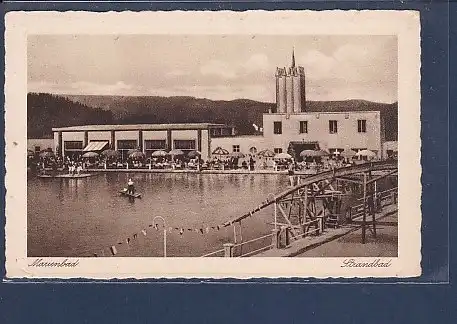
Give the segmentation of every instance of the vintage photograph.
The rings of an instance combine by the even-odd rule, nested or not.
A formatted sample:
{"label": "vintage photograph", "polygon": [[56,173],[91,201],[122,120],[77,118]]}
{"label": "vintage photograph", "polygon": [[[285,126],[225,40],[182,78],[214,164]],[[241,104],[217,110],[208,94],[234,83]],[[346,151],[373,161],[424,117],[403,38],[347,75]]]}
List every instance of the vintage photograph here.
{"label": "vintage photograph", "polygon": [[398,257],[403,234],[399,227],[399,215],[408,216],[408,211],[399,210],[400,187],[412,190],[402,179],[399,163],[409,164],[399,145],[399,111],[418,108],[400,102],[399,36],[395,33],[328,33],[272,32],[255,30],[241,33],[184,31],[170,33],[154,32],[78,32],[71,28],[63,33],[31,32],[25,36],[26,80],[24,99],[24,128],[26,132],[23,148],[26,211],[25,222],[26,257],[29,268],[78,267],[80,263],[101,260],[173,259],[185,257],[202,263],[208,258],[226,260],[284,260],[292,258],[302,261],[335,258],[340,268],[389,268]]}

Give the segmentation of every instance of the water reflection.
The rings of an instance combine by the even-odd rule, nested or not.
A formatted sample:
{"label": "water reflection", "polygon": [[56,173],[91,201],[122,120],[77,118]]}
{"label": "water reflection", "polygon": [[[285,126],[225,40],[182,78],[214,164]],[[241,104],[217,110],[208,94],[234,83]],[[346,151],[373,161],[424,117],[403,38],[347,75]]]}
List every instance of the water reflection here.
{"label": "water reflection", "polygon": [[[28,179],[28,256],[67,256],[92,255],[90,251],[97,251],[108,248],[117,242],[131,237],[143,229],[147,230],[147,236],[139,234],[137,241],[117,247],[121,255],[130,256],[159,256],[163,253],[162,232],[150,227],[153,218],[158,215],[164,217],[173,230],[168,236],[168,255],[173,256],[196,256],[221,248],[221,244],[230,241],[233,237],[233,231],[230,227],[203,233],[186,231],[182,236],[174,228],[204,228],[218,225],[231,218],[239,216],[265,200],[268,194],[281,191],[288,186],[288,178],[282,175],[255,175],[213,174],[107,173],[84,179]],[[245,240],[270,231],[271,227],[266,223],[272,221],[272,210],[268,208],[243,223],[243,236]],[[137,192],[142,193],[142,199],[131,200],[119,195],[118,191],[125,187],[129,177],[135,182]]]}

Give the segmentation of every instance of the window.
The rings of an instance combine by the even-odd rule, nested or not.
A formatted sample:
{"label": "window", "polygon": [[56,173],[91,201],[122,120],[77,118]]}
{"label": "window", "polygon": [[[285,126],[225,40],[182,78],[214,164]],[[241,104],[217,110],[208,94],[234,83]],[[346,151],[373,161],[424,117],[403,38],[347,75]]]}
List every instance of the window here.
{"label": "window", "polygon": [[64,141],[63,145],[64,147],[64,156],[66,156],[72,158],[76,158],[82,154],[83,146],[83,141]]}
{"label": "window", "polygon": [[136,140],[117,140],[117,150],[120,152],[122,161],[125,161],[128,157],[128,151],[134,149],[138,148],[138,145]]}
{"label": "window", "polygon": [[118,140],[117,143],[117,149],[120,150],[126,150],[135,149],[139,146],[138,145],[136,140]]}
{"label": "window", "polygon": [[366,133],[366,120],[358,120],[358,132],[361,133]]}
{"label": "window", "polygon": [[233,148],[233,152],[240,152],[240,146],[238,145],[233,145],[232,148]]}
{"label": "window", "polygon": [[211,136],[221,136],[222,134],[222,129],[220,128],[211,128],[210,130]]}
{"label": "window", "polygon": [[227,136],[232,136],[232,128],[228,127],[223,127],[219,128],[210,128],[210,135],[214,137]]}
{"label": "window", "polygon": [[337,121],[335,120],[330,120],[329,123],[329,133],[332,134],[336,134],[338,132]]}
{"label": "window", "polygon": [[300,126],[299,124],[300,129],[299,131],[301,133],[299,134],[308,133],[308,122],[306,121],[300,121]]}
{"label": "window", "polygon": [[282,148],[274,148],[274,153],[278,154],[283,152]]}
{"label": "window", "polygon": [[145,140],[144,145],[145,143],[145,150],[165,150],[166,148],[166,141],[164,140]]}
{"label": "window", "polygon": [[282,122],[278,121],[280,122],[276,121],[278,122],[274,122],[274,134],[282,134]]}
{"label": "window", "polygon": [[174,140],[174,149],[189,150],[195,150],[196,147],[195,142],[197,141],[193,140]]}
{"label": "window", "polygon": [[40,152],[41,148],[40,146],[35,146],[34,148],[35,152]]}
{"label": "window", "polygon": [[83,149],[83,142],[81,141],[64,141],[64,150],[74,150],[79,151]]}

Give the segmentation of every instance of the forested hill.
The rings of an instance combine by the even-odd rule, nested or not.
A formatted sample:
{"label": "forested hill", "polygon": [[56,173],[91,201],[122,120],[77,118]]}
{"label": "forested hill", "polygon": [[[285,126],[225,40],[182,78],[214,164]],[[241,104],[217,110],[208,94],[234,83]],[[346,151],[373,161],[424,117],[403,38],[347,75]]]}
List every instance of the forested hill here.
{"label": "forested hill", "polygon": [[27,97],[27,138],[52,138],[52,127],[71,126],[89,124],[109,124],[114,121],[112,112],[106,110],[89,107],[83,104],[66,98],[62,96],[42,93],[38,94],[33,93],[29,93]]}
{"label": "forested hill", "polygon": [[[262,127],[262,114],[275,107],[274,103],[266,103],[243,99],[228,101],[218,101],[188,97],[165,97],[147,96],[143,97],[123,96],[106,96],[72,95],[60,96],[45,94],[28,94],[28,119],[36,121],[44,120],[44,125],[40,129],[39,122],[34,126],[29,123],[29,138],[38,134],[49,135],[50,127],[86,124],[97,124],[116,123],[120,124],[143,123],[190,123],[205,122],[222,123],[234,125],[238,130],[239,134],[250,134],[254,133],[253,123]],[[388,137],[387,140],[397,140],[397,104],[382,104],[359,100],[348,100],[346,101],[313,101],[307,102],[307,111],[366,111],[371,110],[380,111],[388,120],[386,133]],[[60,108],[51,108],[42,106],[47,105]],[[53,116],[53,112],[61,114]]]}

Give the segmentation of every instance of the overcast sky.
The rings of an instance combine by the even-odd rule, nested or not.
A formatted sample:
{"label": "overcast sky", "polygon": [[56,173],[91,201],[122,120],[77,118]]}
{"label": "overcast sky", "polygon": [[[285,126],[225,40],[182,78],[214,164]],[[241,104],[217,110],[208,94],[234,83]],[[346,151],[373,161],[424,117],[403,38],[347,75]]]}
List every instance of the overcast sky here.
{"label": "overcast sky", "polygon": [[306,75],[306,94],[308,100],[331,100],[362,99],[379,102],[391,103],[397,101],[397,39],[393,36],[221,36],[122,35],[118,36],[94,35],[41,35],[28,37],[28,92],[46,92],[60,94],[191,96],[203,98],[228,100],[242,98],[271,102],[275,102],[275,70],[277,66],[284,67],[290,66],[293,46],[295,49],[296,64],[304,67]]}

